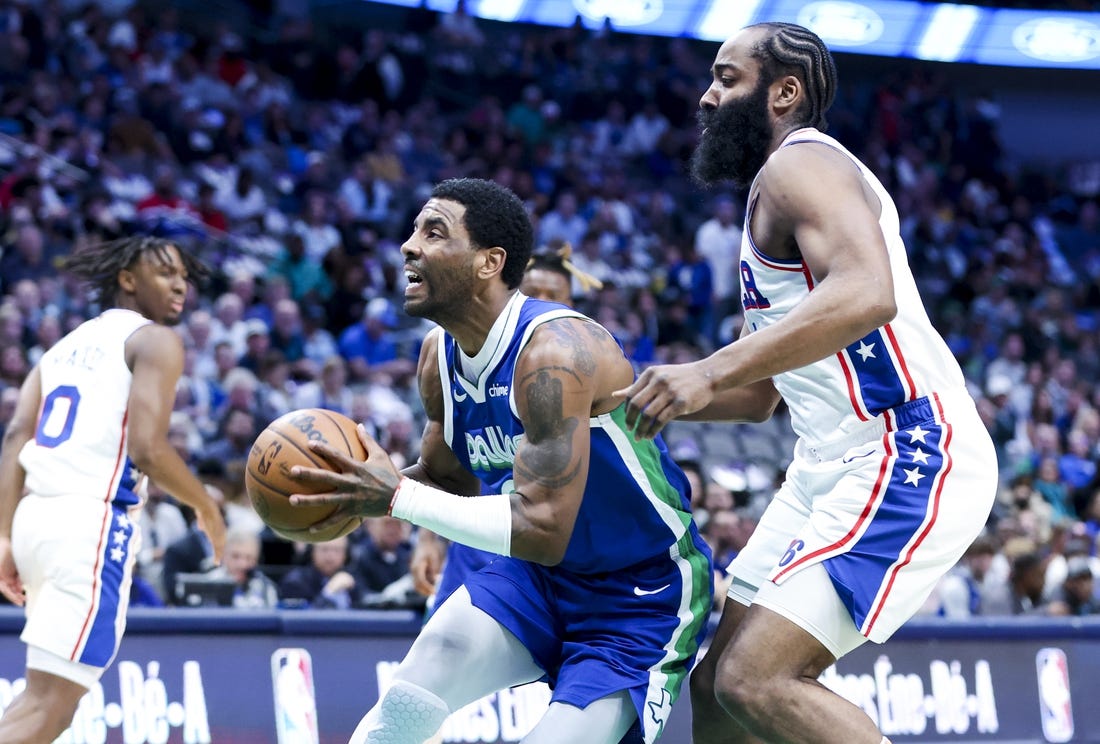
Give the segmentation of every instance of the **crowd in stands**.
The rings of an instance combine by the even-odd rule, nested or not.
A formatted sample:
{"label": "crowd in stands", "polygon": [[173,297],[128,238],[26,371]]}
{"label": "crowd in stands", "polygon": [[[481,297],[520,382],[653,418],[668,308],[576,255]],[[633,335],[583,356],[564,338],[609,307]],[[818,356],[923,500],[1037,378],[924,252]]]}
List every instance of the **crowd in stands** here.
{"label": "crowd in stands", "polygon": [[[0,1],[0,429],[11,416],[18,385],[42,352],[96,309],[57,265],[75,246],[140,231],[168,235],[195,246],[215,273],[192,297],[181,331],[188,353],[170,430],[175,446],[223,501],[232,536],[219,575],[236,583],[235,606],[350,607],[419,606],[406,572],[416,533],[392,518],[369,520],[348,538],[312,547],[278,538],[257,519],[243,490],[244,463],[255,435],[274,417],[299,407],[329,407],[362,422],[401,465],[415,458],[422,417],[414,382],[418,346],[429,326],[403,316],[400,244],[432,183],[453,176],[488,177],[510,187],[529,205],[539,245],[571,244],[574,263],[604,285],[595,292],[576,286],[576,306],[612,330],[636,366],[696,359],[739,333],[738,271],[743,193],[700,193],[684,174],[715,45],[584,29],[507,26],[453,13],[411,9],[384,27],[338,28],[313,23],[302,13],[189,18],[164,3],[82,3]],[[829,130],[873,168],[897,200],[912,264],[930,315],[959,359],[1001,457],[1001,494],[987,532],[928,602],[931,615],[1097,613],[1100,511],[1100,199],[1099,168],[1069,171],[1015,163],[1001,152],[996,100],[955,94],[932,67],[915,64],[885,78],[843,79]],[[793,436],[782,410],[768,425],[673,424],[665,434],[674,456],[691,474],[697,513],[721,568],[743,546],[786,463]],[[209,570],[209,547],[187,513],[149,483],[138,604],[189,604],[176,578]]]}

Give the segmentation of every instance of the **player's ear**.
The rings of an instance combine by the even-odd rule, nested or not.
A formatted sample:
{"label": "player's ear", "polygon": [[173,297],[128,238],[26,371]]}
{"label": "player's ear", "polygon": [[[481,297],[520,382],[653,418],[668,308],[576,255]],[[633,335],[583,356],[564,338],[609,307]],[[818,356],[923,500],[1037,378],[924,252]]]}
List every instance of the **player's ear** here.
{"label": "player's ear", "polygon": [[479,252],[479,256],[482,262],[478,272],[479,277],[483,279],[487,279],[501,272],[507,259],[507,253],[503,248],[498,246],[485,249]]}
{"label": "player's ear", "polygon": [[774,96],[773,105],[777,115],[782,115],[796,108],[801,102],[804,92],[802,82],[795,75],[787,75],[778,79],[773,85]]}
{"label": "player's ear", "polygon": [[133,271],[129,269],[121,269],[118,273],[117,280],[119,288],[126,293],[133,293],[136,289],[136,277]]}

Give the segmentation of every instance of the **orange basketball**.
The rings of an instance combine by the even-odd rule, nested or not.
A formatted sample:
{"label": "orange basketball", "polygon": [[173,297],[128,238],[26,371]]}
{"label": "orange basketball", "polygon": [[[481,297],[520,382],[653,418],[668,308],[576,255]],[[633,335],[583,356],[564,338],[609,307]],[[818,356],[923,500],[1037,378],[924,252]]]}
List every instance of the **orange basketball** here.
{"label": "orange basketball", "polygon": [[366,452],[358,437],[355,422],[340,413],[323,409],[312,408],[292,411],[273,421],[257,438],[250,450],[245,477],[246,490],[256,512],[275,532],[291,540],[307,542],[324,542],[350,533],[361,524],[362,518],[353,517],[324,531],[312,534],[308,527],[332,513],[339,505],[330,504],[293,506],[288,500],[292,493],[309,493],[309,486],[292,480],[289,475],[290,467],[297,465],[330,470],[329,463],[306,446],[311,441],[321,441],[359,460],[366,460]]}

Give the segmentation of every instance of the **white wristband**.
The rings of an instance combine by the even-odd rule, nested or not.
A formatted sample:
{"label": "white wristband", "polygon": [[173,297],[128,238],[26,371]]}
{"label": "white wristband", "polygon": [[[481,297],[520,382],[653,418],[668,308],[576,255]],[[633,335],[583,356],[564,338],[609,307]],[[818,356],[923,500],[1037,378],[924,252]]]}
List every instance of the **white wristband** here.
{"label": "white wristband", "polygon": [[485,495],[473,497],[463,497],[437,489],[403,476],[395,493],[389,509],[391,515],[426,528],[453,541],[500,555],[510,555],[512,518],[510,497],[506,494]]}

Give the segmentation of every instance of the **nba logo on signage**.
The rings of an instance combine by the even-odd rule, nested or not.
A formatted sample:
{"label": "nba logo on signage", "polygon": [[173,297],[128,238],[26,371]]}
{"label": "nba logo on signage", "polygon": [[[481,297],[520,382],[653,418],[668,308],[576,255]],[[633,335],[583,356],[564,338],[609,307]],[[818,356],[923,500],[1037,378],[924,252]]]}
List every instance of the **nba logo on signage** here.
{"label": "nba logo on signage", "polygon": [[1054,743],[1068,742],[1072,739],[1074,731],[1070,683],[1065,653],[1059,648],[1044,648],[1037,651],[1036,664],[1042,727],[1045,740]]}

